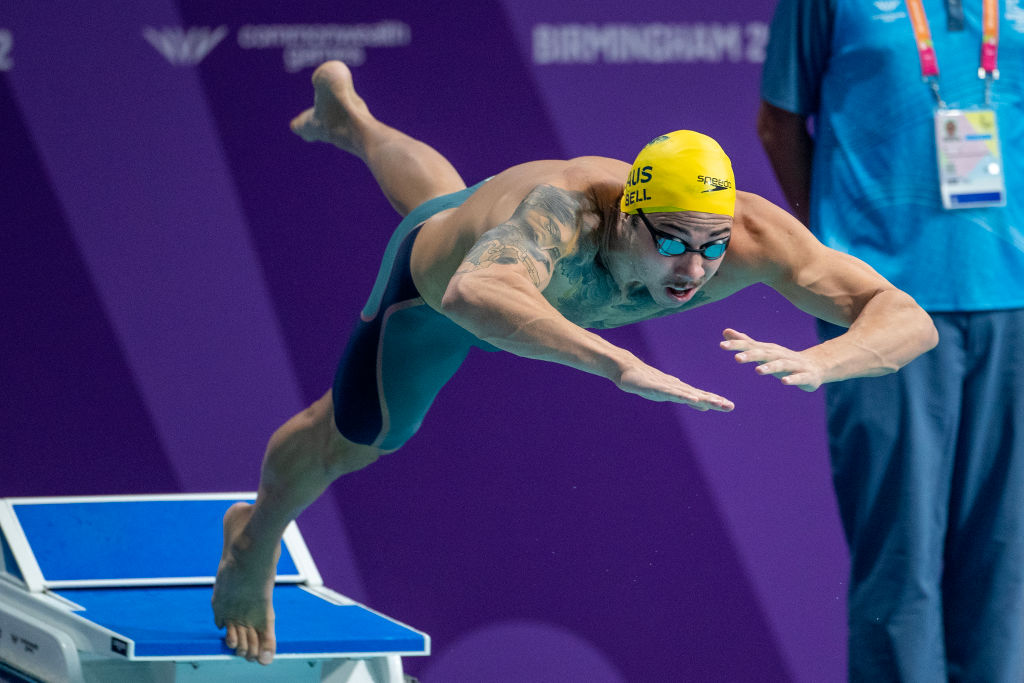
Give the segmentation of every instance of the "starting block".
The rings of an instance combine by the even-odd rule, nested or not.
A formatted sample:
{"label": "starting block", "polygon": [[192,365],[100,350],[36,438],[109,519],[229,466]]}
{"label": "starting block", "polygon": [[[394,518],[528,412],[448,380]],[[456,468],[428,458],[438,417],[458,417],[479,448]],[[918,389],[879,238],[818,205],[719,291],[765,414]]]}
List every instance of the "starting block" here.
{"label": "starting block", "polygon": [[430,654],[430,637],[325,587],[295,522],[289,526],[283,538],[274,591],[277,649],[274,663],[266,667],[237,658],[223,643],[223,632],[215,627],[211,607],[212,590],[222,545],[222,516],[229,506],[238,500],[255,500],[252,493],[0,499],[0,680],[87,683],[116,680],[159,683],[178,681],[316,681],[332,683],[404,683],[401,657]]}

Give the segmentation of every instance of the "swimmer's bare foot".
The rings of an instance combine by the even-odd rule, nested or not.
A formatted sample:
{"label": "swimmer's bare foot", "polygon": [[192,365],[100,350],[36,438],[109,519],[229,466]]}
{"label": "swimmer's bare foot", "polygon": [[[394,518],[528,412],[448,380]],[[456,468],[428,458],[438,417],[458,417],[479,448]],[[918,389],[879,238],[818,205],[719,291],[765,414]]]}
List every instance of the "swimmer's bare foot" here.
{"label": "swimmer's bare foot", "polygon": [[308,142],[322,141],[330,143],[343,150],[362,157],[360,127],[375,121],[362,98],[355,92],[351,72],[345,64],[339,61],[328,61],[317,68],[311,77],[314,88],[314,105],[293,119],[290,125],[291,130]]}
{"label": "swimmer's bare foot", "polygon": [[226,628],[225,644],[235,650],[237,655],[265,665],[271,663],[276,650],[272,596],[277,563],[280,552],[280,542],[277,538],[273,545],[257,544],[245,534],[245,527],[253,512],[253,505],[241,502],[230,506],[224,517],[224,545],[213,593],[212,602],[215,622],[218,628]]}

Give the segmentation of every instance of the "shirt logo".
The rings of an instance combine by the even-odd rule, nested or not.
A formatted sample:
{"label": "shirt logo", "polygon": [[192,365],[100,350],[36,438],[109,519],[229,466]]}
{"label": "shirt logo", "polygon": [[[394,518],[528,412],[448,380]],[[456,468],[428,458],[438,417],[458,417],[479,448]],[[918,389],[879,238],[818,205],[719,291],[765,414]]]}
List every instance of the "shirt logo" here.
{"label": "shirt logo", "polygon": [[1006,0],[1005,15],[1005,19],[1010,23],[1012,30],[1020,33],[1024,33],[1024,8],[1021,7],[1020,0]]}
{"label": "shirt logo", "polygon": [[875,0],[874,5],[879,13],[872,16],[872,20],[887,23],[891,23],[902,19],[907,16],[906,12],[902,10],[903,0]]}

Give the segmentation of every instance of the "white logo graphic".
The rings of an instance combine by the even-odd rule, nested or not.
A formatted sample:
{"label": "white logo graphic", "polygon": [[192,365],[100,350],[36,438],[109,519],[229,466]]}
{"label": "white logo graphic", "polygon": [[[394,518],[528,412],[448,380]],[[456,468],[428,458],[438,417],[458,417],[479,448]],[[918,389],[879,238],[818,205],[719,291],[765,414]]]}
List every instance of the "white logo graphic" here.
{"label": "white logo graphic", "polygon": [[10,71],[13,67],[13,62],[11,55],[13,48],[13,35],[9,30],[0,28],[0,71]]}
{"label": "white logo graphic", "polygon": [[1006,0],[1005,17],[1011,24],[1011,28],[1018,33],[1024,33],[1024,10],[1020,5],[1019,0]]}
{"label": "white logo graphic", "polygon": [[243,25],[238,29],[237,38],[239,46],[244,49],[259,49],[282,48],[286,71],[293,72],[316,65],[330,59],[340,60],[352,66],[362,65],[366,60],[367,48],[390,47],[402,47],[411,44],[411,28],[403,22],[392,20],[384,20],[371,24],[283,24]]}
{"label": "white logo graphic", "polygon": [[228,35],[229,30],[225,25],[214,29],[207,27],[191,27],[187,31],[180,27],[165,27],[161,29],[147,27],[143,28],[143,37],[174,66],[190,66],[199,64],[221,40]]}
{"label": "white logo graphic", "polygon": [[908,15],[902,10],[903,4],[902,0],[875,0],[874,5],[880,13],[871,17],[875,21],[881,21],[885,23],[890,23],[904,19]]}
{"label": "white logo graphic", "polygon": [[532,55],[534,65],[594,64],[598,63],[623,64],[712,63],[763,63],[769,27],[764,22],[732,23],[707,23],[659,23],[637,24],[615,23],[599,24],[534,24],[532,31]]}

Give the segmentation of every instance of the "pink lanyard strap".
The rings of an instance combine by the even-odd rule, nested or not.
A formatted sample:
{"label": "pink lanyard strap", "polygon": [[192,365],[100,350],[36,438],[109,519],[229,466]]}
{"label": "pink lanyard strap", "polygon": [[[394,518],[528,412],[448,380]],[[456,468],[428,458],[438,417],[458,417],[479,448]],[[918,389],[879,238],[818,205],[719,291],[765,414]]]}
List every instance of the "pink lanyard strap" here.
{"label": "pink lanyard strap", "polygon": [[921,0],[905,0],[915,35],[915,39],[920,60],[922,77],[926,79],[937,77],[939,72],[929,24]]}
{"label": "pink lanyard strap", "polygon": [[[922,0],[906,0],[906,4],[915,35],[915,41],[919,56],[922,77],[931,87],[940,106],[945,106],[939,96],[937,79],[939,72],[932,36]],[[987,104],[990,100],[990,87],[991,81],[998,78],[997,58],[999,35],[998,0],[983,0],[983,26],[979,73],[979,77],[985,80],[985,100]]]}
{"label": "pink lanyard strap", "polygon": [[981,55],[981,64],[979,70],[979,78],[998,78],[997,57],[999,34],[998,0],[983,0],[983,29]]}

